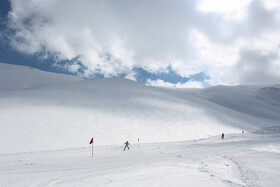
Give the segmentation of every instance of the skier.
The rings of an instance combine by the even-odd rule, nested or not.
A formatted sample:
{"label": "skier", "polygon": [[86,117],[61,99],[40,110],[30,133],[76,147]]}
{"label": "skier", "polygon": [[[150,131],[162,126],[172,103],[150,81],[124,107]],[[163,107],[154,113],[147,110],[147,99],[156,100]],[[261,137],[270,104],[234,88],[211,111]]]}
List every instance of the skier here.
{"label": "skier", "polygon": [[125,149],[128,148],[128,150],[130,150],[129,145],[130,145],[128,141],[127,141],[123,144],[125,144],[125,146],[123,151],[127,150]]}
{"label": "skier", "polygon": [[222,133],[221,139],[224,139],[224,133]]}

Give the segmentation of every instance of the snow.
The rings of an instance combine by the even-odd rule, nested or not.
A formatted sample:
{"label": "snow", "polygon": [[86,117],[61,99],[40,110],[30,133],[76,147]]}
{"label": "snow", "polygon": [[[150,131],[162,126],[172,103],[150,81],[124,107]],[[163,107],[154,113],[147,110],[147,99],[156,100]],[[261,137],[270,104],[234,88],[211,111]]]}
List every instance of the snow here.
{"label": "snow", "polygon": [[[10,65],[0,63],[0,186],[46,186],[51,185],[74,186],[204,186],[279,186],[280,182],[279,148],[280,116],[280,85],[272,85],[220,86],[202,89],[172,89],[146,86],[130,80],[118,78],[89,80],[71,76],[45,72],[29,67]],[[122,151],[123,143],[127,140],[132,144],[131,151]],[[90,138],[94,136],[94,158],[91,158],[91,149],[89,144]],[[221,133],[225,133],[225,140],[220,139]],[[136,144],[140,137],[141,147]]]}
{"label": "snow", "polygon": [[91,147],[52,151],[30,152],[0,155],[0,181],[3,186],[272,186],[279,186],[280,182],[280,164],[279,160],[280,156],[280,134],[266,135],[264,139],[261,135],[248,133],[240,134],[226,134],[225,140],[221,140],[219,136],[194,141],[163,143],[139,144],[133,144],[130,151],[122,151],[123,147],[119,146],[100,146],[94,147],[94,157],[91,157]]}
{"label": "snow", "polygon": [[77,77],[71,76],[65,76],[60,74],[41,71],[36,69],[32,67],[23,66],[0,63],[0,91],[8,91],[25,89],[43,84],[62,82],[72,82],[76,80],[80,80],[82,79]]}
{"label": "snow", "polygon": [[260,85],[258,86],[233,86],[235,87],[221,86],[213,87],[205,89],[197,93],[199,96],[204,98],[212,102],[233,110],[257,117],[269,119],[280,120],[280,85],[276,85],[277,87],[264,87],[267,85]]}

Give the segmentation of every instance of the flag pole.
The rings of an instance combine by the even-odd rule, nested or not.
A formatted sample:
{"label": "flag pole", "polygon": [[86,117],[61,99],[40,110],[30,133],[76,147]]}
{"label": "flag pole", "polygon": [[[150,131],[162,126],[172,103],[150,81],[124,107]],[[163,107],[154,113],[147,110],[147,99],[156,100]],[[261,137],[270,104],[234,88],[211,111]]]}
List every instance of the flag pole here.
{"label": "flag pole", "polygon": [[[92,143],[92,158],[93,156],[93,144],[94,140]],[[93,136],[92,140],[94,138]]]}
{"label": "flag pole", "polygon": [[89,144],[92,144],[92,158],[93,156],[93,144],[94,140],[93,142],[94,137],[93,136]]}

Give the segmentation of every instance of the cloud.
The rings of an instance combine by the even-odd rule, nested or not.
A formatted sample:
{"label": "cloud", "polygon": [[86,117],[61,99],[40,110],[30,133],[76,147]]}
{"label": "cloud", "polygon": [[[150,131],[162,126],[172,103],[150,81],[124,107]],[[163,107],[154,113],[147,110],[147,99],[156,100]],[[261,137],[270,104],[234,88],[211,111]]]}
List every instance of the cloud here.
{"label": "cloud", "polygon": [[136,72],[133,71],[129,73],[124,77],[127,79],[131,80],[136,81]]}
{"label": "cloud", "polygon": [[236,20],[238,21],[243,19],[246,15],[246,8],[250,2],[252,0],[236,0],[232,1],[220,0],[201,0],[200,3],[199,9],[205,12],[214,12],[224,14],[226,19],[231,20]]}
{"label": "cloud", "polygon": [[256,37],[264,31],[271,30],[279,28],[279,21],[277,13],[278,15],[279,10],[271,9],[266,8],[264,2],[266,1],[257,0],[253,0],[248,7],[248,15],[243,25],[240,25],[243,27],[243,32],[248,35],[246,36],[251,36]]}
{"label": "cloud", "polygon": [[235,74],[238,75],[239,81],[237,82],[244,84],[260,84],[264,83],[269,84],[279,84],[280,80],[280,55],[279,51],[272,52],[268,53],[264,53],[261,51],[257,50],[243,49],[240,53],[241,55],[239,60],[235,67]]}
{"label": "cloud", "polygon": [[[106,77],[124,75],[133,78],[133,70],[138,67],[155,74],[165,71],[169,64],[181,77],[187,77],[202,72],[209,75],[210,79],[208,81],[211,85],[220,84],[234,84],[245,79],[243,74],[235,73],[239,66],[242,70],[245,57],[241,49],[247,49],[259,51],[270,51],[279,45],[280,25],[279,4],[258,0],[235,1],[205,0],[176,0],[172,1],[164,0],[157,0],[151,1],[147,0],[137,1],[121,0],[117,1],[111,0],[96,1],[54,0],[45,1],[41,0],[11,0],[12,9],[9,14],[9,27],[12,31],[9,36],[11,46],[24,53],[47,56],[54,59],[56,65],[66,69],[71,73],[80,72],[80,66],[84,67],[81,75],[89,77],[102,74]],[[67,66],[59,61],[71,61]],[[267,68],[266,74],[272,73]],[[233,73],[236,77],[230,77]]]}
{"label": "cloud", "polygon": [[179,83],[181,82],[174,84],[175,83],[166,82],[162,80],[159,79],[155,80],[148,79],[146,84],[149,86],[163,87],[180,88],[202,88],[203,86],[203,84],[201,82],[192,80],[189,81],[184,83]]}

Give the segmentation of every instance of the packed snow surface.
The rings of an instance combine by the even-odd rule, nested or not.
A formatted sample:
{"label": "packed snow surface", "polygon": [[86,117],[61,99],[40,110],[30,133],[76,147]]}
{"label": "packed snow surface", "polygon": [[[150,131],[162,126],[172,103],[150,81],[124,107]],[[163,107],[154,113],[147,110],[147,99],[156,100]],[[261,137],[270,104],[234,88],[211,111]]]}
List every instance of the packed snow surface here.
{"label": "packed snow surface", "polygon": [[[220,86],[202,89],[174,89],[154,87],[149,87],[130,80],[118,78],[89,80],[71,76],[45,72],[29,67],[10,65],[0,63],[0,186],[48,186],[52,185],[81,186],[195,186],[279,186],[280,173],[279,158],[280,104],[280,85]],[[132,144],[131,151],[122,152],[123,143],[128,140]],[[94,158],[91,158],[91,149],[89,144],[90,138],[94,136]],[[225,133],[226,139],[220,140],[221,133]],[[141,146],[137,147],[139,137]]]}
{"label": "packed snow surface", "polygon": [[132,186],[141,187],[151,186],[160,187],[167,187],[174,186],[178,187],[193,186],[233,187],[249,186],[256,187],[261,186],[278,187],[280,183],[280,134],[252,134],[248,133],[240,134],[225,134],[225,139],[221,140],[219,136],[193,141],[164,143],[138,144],[131,145],[129,151],[123,151],[121,146],[102,146],[94,147],[94,156],[91,158],[91,147],[52,151],[30,152],[11,154],[4,154],[0,155],[0,186],[89,186],[128,187]]}

